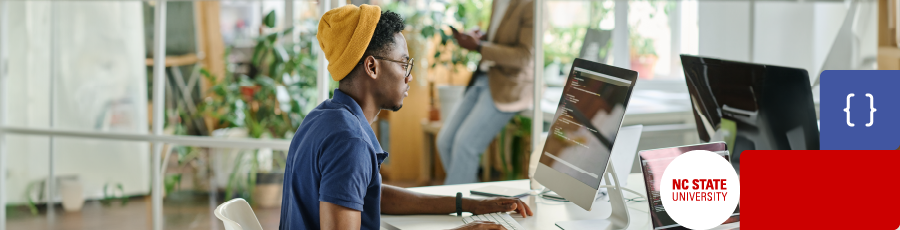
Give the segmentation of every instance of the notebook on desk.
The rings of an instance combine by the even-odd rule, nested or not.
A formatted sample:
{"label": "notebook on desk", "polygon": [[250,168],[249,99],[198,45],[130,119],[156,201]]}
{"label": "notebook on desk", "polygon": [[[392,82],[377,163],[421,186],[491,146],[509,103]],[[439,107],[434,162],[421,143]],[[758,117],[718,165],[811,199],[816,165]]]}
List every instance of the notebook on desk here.
{"label": "notebook on desk", "polygon": [[477,189],[473,189],[469,192],[473,195],[483,196],[490,197],[501,197],[520,198],[525,196],[529,194],[529,190],[523,189],[512,188],[499,186],[494,186],[490,186],[482,187]]}

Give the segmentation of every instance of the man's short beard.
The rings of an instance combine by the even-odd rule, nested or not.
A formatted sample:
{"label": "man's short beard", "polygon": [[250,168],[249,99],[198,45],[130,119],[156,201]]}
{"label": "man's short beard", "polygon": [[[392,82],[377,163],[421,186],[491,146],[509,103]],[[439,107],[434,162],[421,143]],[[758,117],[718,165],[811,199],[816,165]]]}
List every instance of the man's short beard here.
{"label": "man's short beard", "polygon": [[395,106],[388,108],[390,110],[394,112],[395,112],[399,111],[402,107],[403,106],[402,104],[398,106]]}

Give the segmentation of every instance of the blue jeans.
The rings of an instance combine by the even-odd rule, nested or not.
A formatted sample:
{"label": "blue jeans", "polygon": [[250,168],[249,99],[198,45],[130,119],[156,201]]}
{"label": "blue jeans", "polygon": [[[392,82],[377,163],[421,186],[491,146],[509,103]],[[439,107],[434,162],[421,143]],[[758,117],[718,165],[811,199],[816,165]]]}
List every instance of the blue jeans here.
{"label": "blue jeans", "polygon": [[476,79],[475,84],[468,89],[457,107],[445,121],[437,137],[437,146],[443,166],[447,175],[444,184],[451,184],[472,183],[477,182],[477,173],[481,155],[486,149],[490,143],[515,114],[514,112],[502,112],[497,109],[492,98],[488,85],[488,77],[480,74]]}

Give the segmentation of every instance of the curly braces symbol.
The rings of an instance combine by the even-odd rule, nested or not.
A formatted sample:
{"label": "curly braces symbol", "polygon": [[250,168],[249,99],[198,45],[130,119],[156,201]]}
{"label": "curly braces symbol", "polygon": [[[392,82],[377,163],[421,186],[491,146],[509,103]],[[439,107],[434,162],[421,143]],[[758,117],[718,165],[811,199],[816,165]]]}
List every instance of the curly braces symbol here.
{"label": "curly braces symbol", "polygon": [[866,97],[869,97],[870,101],[870,119],[869,123],[866,124],[866,127],[871,127],[874,123],[874,112],[878,111],[874,108],[874,98],[872,94],[868,93],[867,92]]}
{"label": "curly braces symbol", "polygon": [[[877,110],[874,106],[874,97],[872,94],[868,93],[866,95],[870,100],[870,120],[867,124],[866,122],[866,127],[871,127],[874,123],[874,114]],[[846,112],[847,116],[846,121],[848,126],[850,127],[854,127],[856,125],[850,122],[850,99],[856,95],[852,93],[849,93],[846,98],[847,102],[847,107],[842,111]]]}
{"label": "curly braces symbol", "polygon": [[850,122],[850,99],[856,95],[852,93],[851,93],[847,95],[847,100],[846,98],[847,104],[846,102],[846,107],[843,111],[847,113],[846,120],[847,124],[849,127],[853,127],[856,125]]}

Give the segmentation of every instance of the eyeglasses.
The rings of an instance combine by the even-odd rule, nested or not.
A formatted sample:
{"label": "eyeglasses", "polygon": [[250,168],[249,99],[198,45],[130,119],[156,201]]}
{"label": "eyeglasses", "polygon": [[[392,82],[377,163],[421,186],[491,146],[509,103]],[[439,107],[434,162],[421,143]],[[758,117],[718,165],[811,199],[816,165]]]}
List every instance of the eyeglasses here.
{"label": "eyeglasses", "polygon": [[[407,78],[410,76],[412,68],[414,65],[414,58],[411,58],[407,61],[406,62],[394,60],[378,56],[371,56],[376,59],[388,61],[403,64],[406,72],[404,77]],[[358,63],[362,65],[362,62]]]}

